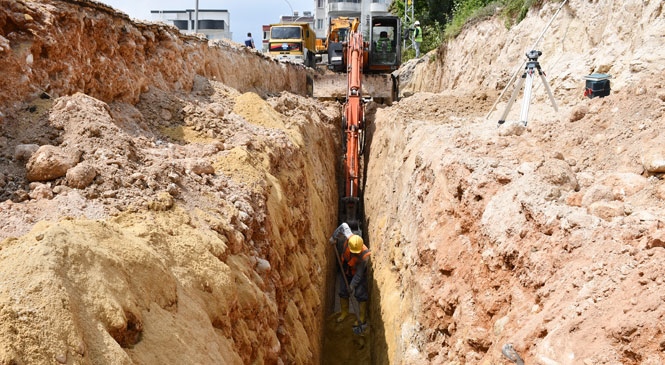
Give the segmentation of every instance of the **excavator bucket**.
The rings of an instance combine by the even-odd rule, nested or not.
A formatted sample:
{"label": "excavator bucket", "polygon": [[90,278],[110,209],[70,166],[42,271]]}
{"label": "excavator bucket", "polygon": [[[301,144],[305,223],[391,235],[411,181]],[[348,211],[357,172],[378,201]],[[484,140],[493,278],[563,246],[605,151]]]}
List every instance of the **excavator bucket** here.
{"label": "excavator bucket", "polygon": [[[362,95],[366,98],[371,98],[376,102],[389,105],[395,100],[398,93],[397,86],[397,81],[392,74],[362,74]],[[313,76],[313,96],[321,100],[333,100],[344,101],[347,95],[347,75],[328,71],[318,73]]]}
{"label": "excavator bucket", "polygon": [[392,73],[398,69],[401,63],[401,25],[400,18],[395,16],[372,16],[370,22],[370,28],[362,40],[362,56],[356,60],[360,62],[358,70],[354,70],[347,48],[351,41],[351,35],[357,33],[360,22],[357,18],[351,19],[342,17],[331,20],[328,38],[328,70],[318,70],[313,77],[313,96],[322,100],[333,100],[344,101],[349,93],[348,75],[355,71],[361,74],[361,94],[364,99],[371,99],[376,102],[389,105],[398,97],[398,80]]}

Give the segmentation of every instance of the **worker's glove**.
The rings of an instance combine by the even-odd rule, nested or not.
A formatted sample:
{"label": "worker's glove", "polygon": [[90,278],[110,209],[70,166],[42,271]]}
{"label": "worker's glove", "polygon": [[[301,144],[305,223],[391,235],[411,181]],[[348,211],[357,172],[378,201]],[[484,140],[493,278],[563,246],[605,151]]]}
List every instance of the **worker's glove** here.
{"label": "worker's glove", "polygon": [[353,294],[355,292],[356,286],[352,284],[349,289],[350,289],[350,293]]}
{"label": "worker's glove", "polygon": [[329,244],[334,245],[336,240],[335,239],[331,237],[329,240]]}

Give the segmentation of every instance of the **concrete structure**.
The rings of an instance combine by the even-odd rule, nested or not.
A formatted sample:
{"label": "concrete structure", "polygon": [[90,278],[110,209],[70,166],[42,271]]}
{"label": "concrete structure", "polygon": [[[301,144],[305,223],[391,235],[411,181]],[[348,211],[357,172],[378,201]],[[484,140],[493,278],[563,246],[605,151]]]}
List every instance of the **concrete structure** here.
{"label": "concrete structure", "polygon": [[267,52],[268,50],[269,41],[270,35],[270,25],[263,25],[262,28],[262,49],[261,47],[262,52]]}
{"label": "concrete structure", "polygon": [[393,0],[314,0],[315,11],[314,18],[314,28],[317,34],[317,38],[325,38],[327,33],[327,29],[331,18],[342,16],[353,17],[361,18],[361,31],[366,32],[369,27],[369,20],[371,16],[378,15],[388,15],[388,9]]}
{"label": "concrete structure", "polygon": [[305,11],[300,16],[298,11],[294,11],[292,15],[284,15],[280,17],[280,23],[306,22],[310,24],[314,29],[314,17],[311,11]]}
{"label": "concrete structure", "polygon": [[[228,10],[218,9],[198,9],[198,33],[204,34],[206,38],[211,40],[220,39],[232,40],[232,33],[230,30],[230,14]],[[151,10],[152,20],[159,21],[175,26],[183,33],[190,34],[194,32],[195,26],[196,11],[193,8],[184,10]]]}

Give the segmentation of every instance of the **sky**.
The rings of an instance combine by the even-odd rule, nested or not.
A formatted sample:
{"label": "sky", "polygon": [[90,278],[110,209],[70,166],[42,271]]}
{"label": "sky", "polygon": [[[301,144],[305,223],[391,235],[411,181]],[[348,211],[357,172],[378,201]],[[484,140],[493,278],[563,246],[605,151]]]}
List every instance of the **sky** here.
{"label": "sky", "polygon": [[[305,10],[314,13],[315,0],[199,0],[199,9],[224,9],[230,12],[230,29],[233,34],[233,41],[242,43],[246,37],[247,32],[251,32],[255,43],[260,44],[262,36],[262,25],[266,24],[277,23],[282,15],[291,15],[292,10],[302,15]],[[97,0],[125,13],[133,18],[152,21],[151,10],[176,10],[195,9],[197,0]]]}

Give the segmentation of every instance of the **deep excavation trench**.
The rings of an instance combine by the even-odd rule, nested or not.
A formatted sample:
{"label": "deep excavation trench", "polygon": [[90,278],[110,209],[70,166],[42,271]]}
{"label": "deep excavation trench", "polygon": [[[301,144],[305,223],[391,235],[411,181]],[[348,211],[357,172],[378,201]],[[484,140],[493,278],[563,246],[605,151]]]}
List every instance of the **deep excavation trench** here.
{"label": "deep excavation trench", "polygon": [[[359,337],[351,331],[355,315],[339,324],[334,321],[337,302],[336,261],[327,240],[338,223],[336,206],[341,184],[341,104],[307,98],[307,71],[301,66],[279,63],[235,44],[207,42],[155,24],[132,22],[123,14],[95,2],[49,0],[22,2],[0,0],[0,23],[4,25],[0,63],[7,81],[0,95],[2,147],[0,151],[2,198],[0,218],[3,228],[0,247],[0,364],[57,362],[90,364],[121,363],[282,363],[371,364],[372,337],[381,326],[371,314],[369,330]],[[374,106],[370,106],[366,121],[372,123]],[[370,292],[377,292],[369,279]]]}
{"label": "deep excavation trench", "polygon": [[[663,8],[661,1],[570,0],[542,43],[543,63],[560,109],[555,113],[541,89],[534,93],[529,126],[509,122],[499,128],[495,119],[506,102],[499,103],[491,121],[484,117],[538,30],[543,28],[561,2],[546,1],[530,10],[524,21],[508,30],[499,16],[471,25],[445,47],[410,63],[411,82],[399,88],[411,94],[390,107],[369,106],[363,182],[364,237],[371,251],[369,331],[359,337],[352,332],[353,315],[343,324],[334,323],[336,263],[327,239],[336,227],[341,171],[340,104],[307,98],[307,71],[301,66],[277,62],[240,45],[180,35],[176,28],[134,21],[104,5],[86,0],[0,0],[0,234],[0,364],[450,364],[507,364],[501,348],[511,343],[529,364],[662,364],[664,343],[665,239],[665,151],[665,60]],[[583,96],[583,74],[606,71],[613,75],[611,96],[589,99]]]}
{"label": "deep excavation trench", "polygon": [[[373,359],[376,353],[386,352],[385,341],[376,338],[384,333],[379,314],[381,309],[377,307],[380,301],[374,301],[372,296],[378,296],[380,291],[372,277],[371,259],[367,274],[368,289],[370,296],[368,303],[368,327],[361,333],[354,333],[353,328],[358,310],[358,303],[354,298],[350,298],[350,308],[351,314],[341,323],[336,323],[337,313],[340,309],[338,293],[339,286],[345,284],[340,282],[337,274],[338,264],[332,256],[328,266],[333,268],[328,275],[328,291],[325,295],[330,303],[326,309],[326,317],[323,336],[322,364],[326,365],[345,364],[360,364],[367,365],[376,363]],[[365,188],[371,185],[367,182],[365,173],[368,161],[367,157],[371,141],[371,133],[377,107],[384,107],[374,102],[369,102],[366,107],[365,117],[366,127],[364,133],[367,133],[364,150],[360,158],[362,175],[360,180],[362,185],[361,197]],[[336,162],[338,166],[338,194],[343,197],[345,184],[341,151]],[[363,221],[361,229],[365,245],[371,250],[372,246],[371,240],[364,228],[366,220],[364,207],[361,203],[360,210]],[[337,210],[340,217],[344,215],[341,201]],[[343,131],[339,138],[345,138]],[[386,358],[384,353],[380,358]],[[371,313],[378,314],[372,317]],[[331,247],[331,253],[335,254]],[[343,222],[338,219],[339,224]]]}

